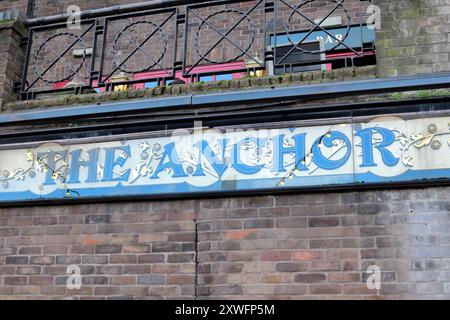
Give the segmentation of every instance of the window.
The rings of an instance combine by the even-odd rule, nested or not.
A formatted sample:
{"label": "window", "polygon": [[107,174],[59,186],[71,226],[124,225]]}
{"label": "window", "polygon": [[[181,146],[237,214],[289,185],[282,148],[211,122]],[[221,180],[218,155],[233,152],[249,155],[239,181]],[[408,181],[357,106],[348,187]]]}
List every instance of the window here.
{"label": "window", "polygon": [[[331,27],[325,28],[327,32],[322,30],[312,32],[310,35],[308,31],[302,31],[281,35],[271,37],[271,45],[276,46],[275,50],[275,62],[272,73],[276,74],[316,70],[329,70],[352,66],[360,66],[376,64],[375,38],[375,31],[364,25],[353,25],[349,27]],[[297,45],[303,50],[296,49],[291,43],[301,43]]]}
{"label": "window", "polygon": [[144,84],[144,88],[153,88],[157,87],[158,83],[155,81],[151,82],[145,82]]}
{"label": "window", "polygon": [[227,63],[223,64],[207,65],[198,66],[193,69],[191,73],[199,75],[199,81],[210,82],[225,80],[239,79],[247,74],[244,72],[237,72],[234,70],[243,70],[247,68],[245,61],[238,61],[236,62]]}
{"label": "window", "polygon": [[232,74],[228,73],[230,74],[225,74],[217,75],[215,81],[232,80],[233,78],[233,74]]}
{"label": "window", "polygon": [[[235,72],[235,70],[242,70],[246,68],[245,62],[240,61],[231,63],[211,65],[205,65],[199,66],[193,69],[191,73],[197,77],[183,77],[182,72],[181,71],[177,71],[174,79],[167,80],[168,71],[162,70],[140,73],[133,75],[132,80],[135,81],[143,80],[143,82],[135,84],[129,86],[129,88],[138,89],[155,88],[160,84],[165,82],[166,86],[175,81],[178,83],[184,83],[188,84],[196,81],[211,82],[227,80],[238,79],[247,74],[241,71]],[[62,89],[71,81],[66,81],[54,84],[54,89]],[[99,93],[105,91],[105,88],[97,88],[97,81],[94,81],[94,90]],[[149,82],[145,80],[150,79]]]}
{"label": "window", "polygon": [[[231,80],[234,78],[232,73],[228,73],[226,74],[222,74],[207,76],[200,76],[199,81],[208,82],[213,82],[227,80]],[[237,78],[239,78],[238,76]]]}
{"label": "window", "polygon": [[[325,67],[316,62],[323,60],[323,54],[317,53],[311,53],[305,52],[295,49],[293,45],[284,45],[282,46],[277,46],[275,53],[275,57],[276,65],[274,69],[274,74],[280,74],[298,72],[312,71],[324,69]],[[315,42],[303,43],[297,46],[306,51],[322,51],[323,47],[319,41],[313,41]],[[303,65],[310,63],[312,65]]]}
{"label": "window", "polygon": [[[226,80],[238,79],[247,74],[244,72],[234,72],[234,70],[245,69],[247,65],[242,61],[223,64],[197,66],[191,72],[192,75],[198,75],[198,81],[210,82]],[[164,71],[155,71],[136,74],[134,75],[133,80],[148,79],[156,79],[152,81],[144,83],[135,84],[133,88],[137,89],[152,88],[157,86],[158,82],[162,82],[165,76],[169,73],[163,70]],[[181,80],[185,83],[188,84],[195,81],[196,77],[183,77],[182,72],[178,70],[175,75],[175,79]],[[166,80],[166,85],[170,84],[173,80]]]}

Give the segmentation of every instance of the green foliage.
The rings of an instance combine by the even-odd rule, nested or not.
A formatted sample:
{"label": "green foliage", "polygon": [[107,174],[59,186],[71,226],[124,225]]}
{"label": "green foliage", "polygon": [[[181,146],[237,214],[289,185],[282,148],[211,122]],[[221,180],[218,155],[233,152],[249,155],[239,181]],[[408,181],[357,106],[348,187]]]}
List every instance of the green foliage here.
{"label": "green foliage", "polygon": [[401,93],[399,92],[391,94],[391,98],[394,100],[400,100],[418,98],[428,98],[433,97],[450,96],[450,90],[444,89],[436,89],[432,90],[422,90],[414,92],[405,93]]}
{"label": "green foliage", "polygon": [[4,20],[0,20],[0,25],[2,24],[6,24],[16,21],[12,19],[6,19]]}

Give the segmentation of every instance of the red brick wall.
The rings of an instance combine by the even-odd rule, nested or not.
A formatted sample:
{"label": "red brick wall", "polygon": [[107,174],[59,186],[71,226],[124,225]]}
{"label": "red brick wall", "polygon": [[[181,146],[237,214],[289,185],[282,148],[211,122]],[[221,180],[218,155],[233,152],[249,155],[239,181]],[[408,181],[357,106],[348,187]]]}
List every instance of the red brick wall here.
{"label": "red brick wall", "polygon": [[[402,190],[342,193],[304,194],[285,196],[225,199],[202,202],[199,217],[199,258],[200,264],[199,295],[234,298],[284,298],[318,299],[325,298],[349,299],[372,298],[378,299],[399,298],[450,298],[449,283],[450,277],[449,214],[450,206],[448,189],[429,189],[425,190]],[[379,291],[368,290],[365,282],[367,275],[364,271],[372,264],[378,265],[382,272],[382,285]]]}
{"label": "red brick wall", "polygon": [[[4,208],[0,210],[0,299],[49,298],[99,299],[126,298],[223,298],[330,299],[450,298],[450,204],[449,187],[412,190],[397,190],[245,197],[195,200],[143,202],[19,208]],[[66,289],[66,267],[73,264],[81,267],[83,283],[81,290]],[[365,269],[372,264],[378,265],[382,272],[381,290],[367,290]]]}
{"label": "red brick wall", "polygon": [[[143,298],[180,297],[190,298],[194,296],[195,272],[195,210],[193,201],[164,203],[138,203],[43,207],[2,209],[0,221],[0,273],[1,281],[0,296],[55,298],[67,296],[86,298],[125,297]],[[81,290],[66,290],[67,275],[66,270],[69,265],[80,266],[83,277]]]}

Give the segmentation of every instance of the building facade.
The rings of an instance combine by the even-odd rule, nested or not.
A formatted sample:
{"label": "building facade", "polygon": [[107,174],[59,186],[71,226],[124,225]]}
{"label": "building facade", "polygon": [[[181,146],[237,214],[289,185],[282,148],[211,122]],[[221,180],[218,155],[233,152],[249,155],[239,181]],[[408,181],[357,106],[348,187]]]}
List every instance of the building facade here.
{"label": "building facade", "polygon": [[450,2],[441,0],[362,1],[358,0],[152,1],[69,1],[0,1],[0,202],[0,299],[450,299],[450,117],[448,113],[450,73]]}

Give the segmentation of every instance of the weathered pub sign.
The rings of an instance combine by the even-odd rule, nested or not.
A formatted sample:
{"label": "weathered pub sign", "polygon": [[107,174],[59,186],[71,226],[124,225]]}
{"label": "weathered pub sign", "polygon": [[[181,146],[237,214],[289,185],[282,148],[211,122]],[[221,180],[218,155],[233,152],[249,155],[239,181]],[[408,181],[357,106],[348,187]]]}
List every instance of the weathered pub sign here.
{"label": "weathered pub sign", "polygon": [[289,188],[353,185],[368,183],[383,183],[445,178],[450,178],[450,117],[403,119],[396,117],[383,117],[368,121],[310,126],[291,124],[287,127],[267,127],[255,129],[203,129],[183,130],[167,133],[151,133],[84,140],[58,141],[36,144],[5,145],[0,148],[0,202],[18,202],[22,201],[133,196],[170,196],[174,195],[267,190]]}

